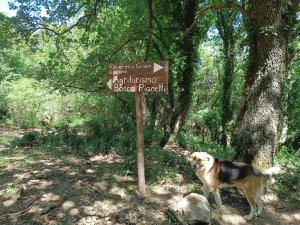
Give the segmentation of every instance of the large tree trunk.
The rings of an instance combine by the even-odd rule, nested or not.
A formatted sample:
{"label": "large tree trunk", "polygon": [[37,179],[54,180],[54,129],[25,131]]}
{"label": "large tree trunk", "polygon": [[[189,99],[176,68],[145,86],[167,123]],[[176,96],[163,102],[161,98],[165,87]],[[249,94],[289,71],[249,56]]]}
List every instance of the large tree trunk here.
{"label": "large tree trunk", "polygon": [[236,144],[238,151],[237,158],[248,163],[251,163],[260,169],[264,169],[272,165],[276,144],[278,137],[278,127],[280,119],[280,110],[283,80],[286,73],[287,59],[287,45],[283,17],[286,12],[288,1],[282,0],[254,0],[250,2],[250,15],[247,22],[250,45],[249,60],[247,71],[243,97],[239,114],[238,114],[236,134],[238,137]]}

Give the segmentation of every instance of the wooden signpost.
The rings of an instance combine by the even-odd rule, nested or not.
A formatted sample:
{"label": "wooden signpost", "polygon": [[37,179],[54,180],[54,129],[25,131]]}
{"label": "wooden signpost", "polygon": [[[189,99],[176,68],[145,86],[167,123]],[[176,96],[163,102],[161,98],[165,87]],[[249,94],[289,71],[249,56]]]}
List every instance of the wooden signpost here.
{"label": "wooden signpost", "polygon": [[168,61],[161,61],[159,62],[143,62],[116,64],[109,64],[108,73],[108,80],[107,85],[109,89],[113,92],[168,92]]}
{"label": "wooden signpost", "polygon": [[168,92],[168,72],[169,68],[168,61],[161,61],[157,62],[141,62],[127,63],[117,64],[113,63],[109,64],[108,71],[108,79],[107,86],[110,91],[115,92],[135,92],[136,108],[136,127],[137,137],[136,144],[138,156],[138,185],[139,195],[144,198],[145,192],[145,183],[144,160],[144,138],[143,115],[143,103],[142,105],[143,92]]}

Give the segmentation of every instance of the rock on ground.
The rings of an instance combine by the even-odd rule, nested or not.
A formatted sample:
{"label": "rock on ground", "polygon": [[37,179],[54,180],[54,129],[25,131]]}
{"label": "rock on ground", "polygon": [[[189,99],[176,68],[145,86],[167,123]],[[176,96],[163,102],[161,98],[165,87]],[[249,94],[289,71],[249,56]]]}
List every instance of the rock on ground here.
{"label": "rock on ground", "polygon": [[211,210],[210,205],[207,199],[202,195],[194,193],[191,193],[187,195],[182,199],[174,206],[174,210],[177,211],[186,222],[191,225],[198,224],[202,222],[204,224],[210,224],[211,216]]}

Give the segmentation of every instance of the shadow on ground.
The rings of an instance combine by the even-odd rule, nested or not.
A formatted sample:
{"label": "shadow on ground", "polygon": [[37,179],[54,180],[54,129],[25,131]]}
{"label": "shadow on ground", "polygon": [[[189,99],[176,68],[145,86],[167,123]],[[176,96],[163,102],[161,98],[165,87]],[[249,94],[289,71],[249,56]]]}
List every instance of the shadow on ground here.
{"label": "shadow on ground", "polygon": [[[62,158],[48,154],[37,155],[35,149],[14,149],[1,146],[0,177],[0,224],[11,225],[17,225],[26,224],[30,225],[39,224],[66,225],[70,224],[87,225],[125,224],[132,225],[143,224],[147,225],[158,224],[166,225],[175,224],[164,214],[167,207],[181,198],[184,193],[191,191],[191,186],[183,177],[173,182],[158,182],[150,188],[144,200],[139,199],[136,193],[136,177],[131,173],[120,173],[124,160],[118,155],[114,153],[103,155],[99,154],[86,158],[72,155]],[[214,224],[241,225],[245,224],[262,225],[273,225],[300,224],[299,207],[292,206],[284,199],[280,199],[272,194],[264,195],[265,210],[262,216],[250,222],[246,222],[242,217],[249,211],[249,207],[243,196],[232,190],[223,190],[222,197],[225,207],[223,215],[214,212]],[[199,192],[201,186],[198,181],[194,181]],[[182,153],[182,149],[175,149]]]}

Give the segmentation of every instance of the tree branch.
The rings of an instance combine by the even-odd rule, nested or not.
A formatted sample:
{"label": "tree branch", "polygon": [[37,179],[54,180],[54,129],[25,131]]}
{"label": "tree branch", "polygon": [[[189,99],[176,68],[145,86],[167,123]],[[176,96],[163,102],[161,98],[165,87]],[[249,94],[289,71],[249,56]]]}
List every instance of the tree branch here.
{"label": "tree branch", "polygon": [[149,60],[151,48],[152,46],[152,39],[153,31],[152,33],[153,25],[153,13],[152,4],[152,0],[148,0],[148,10],[149,16],[148,21],[149,19],[148,24],[148,36],[146,46],[146,50],[144,60],[147,61]]}
{"label": "tree branch", "polygon": [[227,1],[223,3],[219,3],[211,4],[208,6],[199,10],[196,14],[196,15],[192,24],[187,28],[186,29],[182,37],[181,36],[181,40],[183,40],[189,32],[193,29],[197,22],[200,17],[205,13],[210,10],[215,10],[220,9],[231,8],[236,10],[242,13],[244,16],[249,17],[250,15],[249,11],[247,11],[244,7],[240,5],[230,1]]}
{"label": "tree branch", "polygon": [[[58,36],[60,36],[68,32],[77,26],[83,21],[86,19],[87,19],[85,24],[86,30],[88,25],[88,24],[92,17],[92,16],[96,16],[96,14],[97,8],[101,0],[97,0],[94,4],[90,12],[89,13],[82,16],[73,24],[64,30],[60,32],[52,28],[50,28],[44,25],[42,25],[36,28],[32,33],[36,32],[38,30],[47,30],[53,33]],[[87,3],[83,3],[75,12],[74,15],[80,11]]]}
{"label": "tree branch", "polygon": [[120,51],[127,45],[132,42],[137,41],[142,39],[139,37],[135,37],[137,36],[133,37],[127,40],[123,43],[116,49],[111,53],[106,61],[108,61],[109,62],[115,54],[116,54]]}

